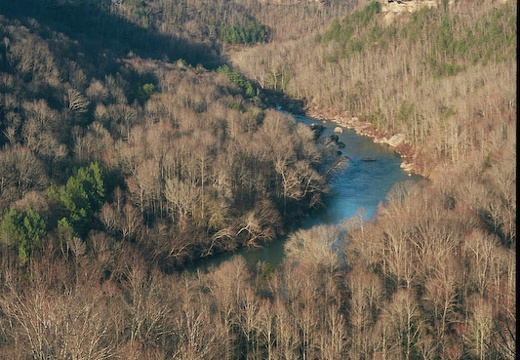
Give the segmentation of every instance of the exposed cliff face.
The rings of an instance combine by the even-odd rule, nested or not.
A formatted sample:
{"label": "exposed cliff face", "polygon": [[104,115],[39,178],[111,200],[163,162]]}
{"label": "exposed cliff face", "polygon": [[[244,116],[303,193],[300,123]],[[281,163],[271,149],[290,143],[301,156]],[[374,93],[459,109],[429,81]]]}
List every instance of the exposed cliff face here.
{"label": "exposed cliff face", "polygon": [[429,8],[433,8],[438,6],[440,2],[439,0],[409,0],[405,1],[399,0],[382,0],[381,12],[384,16],[385,23],[388,24],[392,23],[397,17],[401,17],[404,15],[412,13],[426,7]]}
{"label": "exposed cliff face", "polygon": [[[442,5],[443,0],[378,0],[382,3],[381,12],[384,16],[384,20],[386,24],[390,24],[395,20],[405,17],[406,15],[417,11],[426,7],[429,9],[437,7]],[[467,6],[471,2],[467,0],[448,0],[448,6]],[[495,4],[503,4],[509,1],[507,0],[498,0]]]}

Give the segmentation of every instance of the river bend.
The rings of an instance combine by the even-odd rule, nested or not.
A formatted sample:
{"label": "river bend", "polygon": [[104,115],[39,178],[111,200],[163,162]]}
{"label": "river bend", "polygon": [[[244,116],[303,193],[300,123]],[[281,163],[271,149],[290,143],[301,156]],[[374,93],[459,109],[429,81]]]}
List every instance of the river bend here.
{"label": "river bend", "polygon": [[[365,220],[373,219],[380,203],[385,203],[389,191],[396,185],[404,181],[417,181],[422,178],[417,175],[411,175],[402,170],[400,166],[401,162],[399,155],[395,153],[393,149],[386,145],[374,143],[372,138],[356,134],[354,130],[343,128],[342,133],[334,133],[334,129],[339,125],[330,121],[323,121],[303,116],[293,115],[296,121],[309,125],[315,123],[324,125],[325,129],[321,136],[324,137],[336,134],[345,147],[339,150],[349,158],[346,168],[334,174],[329,184],[330,190],[325,199],[325,208],[307,215],[302,224],[302,228],[308,228],[319,225],[337,225],[355,215],[362,214]],[[276,266],[283,260],[283,251],[284,239],[277,239],[260,249],[248,251],[244,249],[234,253],[243,256],[249,265],[254,265],[259,261],[264,261]],[[223,254],[196,264],[195,269],[206,270],[212,266],[216,266],[235,254]]]}

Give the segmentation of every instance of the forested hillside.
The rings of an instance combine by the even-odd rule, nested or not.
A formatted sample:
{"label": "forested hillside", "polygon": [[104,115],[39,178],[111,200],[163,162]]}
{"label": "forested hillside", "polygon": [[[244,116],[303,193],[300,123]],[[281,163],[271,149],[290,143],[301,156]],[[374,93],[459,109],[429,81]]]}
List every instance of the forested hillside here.
{"label": "forested hillside", "polygon": [[[314,146],[311,130],[295,124],[281,114],[260,108],[254,85],[226,65],[209,72],[201,63],[219,63],[219,59],[199,56],[186,41],[140,28],[107,9],[92,5],[83,21],[59,23],[58,15],[70,18],[80,15],[75,4],[42,9],[39,18],[23,18],[23,8],[3,18],[2,95],[1,211],[6,214],[2,223],[3,242],[9,249],[19,253],[21,262],[26,262],[29,253],[39,253],[42,242],[60,238],[63,246],[77,237],[89,244],[90,231],[95,230],[114,239],[134,242],[148,260],[165,267],[179,267],[184,261],[245,245],[255,246],[282,233],[285,226],[304,208],[318,204],[325,187],[323,172],[328,150]],[[40,220],[36,237],[23,223],[34,214]],[[114,40],[109,32],[103,33],[103,26],[121,27],[121,35]],[[103,22],[94,29],[97,18]],[[192,65],[186,61],[201,61]]]}
{"label": "forested hillside", "polygon": [[457,1],[450,5],[445,2],[432,9],[425,8],[411,14],[406,13],[387,24],[381,11],[382,5],[376,1],[342,18],[335,18],[327,29],[290,41],[274,42],[235,53],[232,60],[245,74],[258,81],[261,87],[278,89],[299,98],[306,99],[308,108],[319,114],[321,109],[329,116],[356,117],[368,121],[381,132],[405,134],[409,143],[417,149],[417,171],[429,175],[438,163],[457,163],[472,152],[487,155],[492,152],[490,144],[504,141],[501,134],[514,134],[516,110],[516,83],[512,81],[516,76],[516,2],[497,3],[485,1],[478,5],[463,1]]}
{"label": "forested hillside", "polygon": [[[516,1],[440,1],[436,7],[398,16],[388,23],[381,4],[338,1],[245,1],[51,0],[12,2],[0,0],[0,339],[1,359],[115,359],[515,359],[516,351]],[[400,148],[428,182],[394,188],[370,224],[356,217],[337,227],[319,227],[290,233],[285,246],[286,260],[279,268],[263,262],[250,269],[239,256],[206,273],[179,271],[187,264],[213,254],[262,245],[287,232],[307,210],[320,205],[336,150],[316,142],[313,131],[270,107],[274,101],[304,105],[299,110],[347,121],[354,117],[368,123],[375,134],[403,134],[406,140]],[[332,246],[341,240],[341,251]]]}

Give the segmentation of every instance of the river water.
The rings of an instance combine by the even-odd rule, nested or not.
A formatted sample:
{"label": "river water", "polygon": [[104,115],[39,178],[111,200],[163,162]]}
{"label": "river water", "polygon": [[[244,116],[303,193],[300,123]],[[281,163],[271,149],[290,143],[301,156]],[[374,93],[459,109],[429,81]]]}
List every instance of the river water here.
{"label": "river water", "polygon": [[[400,157],[391,148],[386,145],[374,143],[372,138],[359,135],[353,130],[343,128],[343,132],[338,135],[339,141],[344,143],[345,147],[339,150],[349,159],[345,168],[335,173],[329,184],[330,190],[325,199],[325,207],[319,211],[315,211],[307,215],[300,228],[308,228],[319,225],[337,225],[355,215],[362,215],[364,220],[370,220],[375,216],[380,203],[385,203],[387,195],[391,189],[399,183],[405,181],[418,181],[422,177],[415,175],[410,175],[400,168]],[[280,264],[284,257],[283,248],[285,239],[277,239],[260,249],[250,250],[241,250],[234,254],[224,254],[201,262],[191,269],[206,271],[212,266],[216,266],[236,254],[244,257],[249,266],[253,266],[259,261],[267,262],[274,266]],[[324,125],[325,129],[321,136],[325,137],[334,134],[334,129],[339,125],[329,121],[322,121],[302,116],[293,115],[296,121],[309,125],[315,123]]]}

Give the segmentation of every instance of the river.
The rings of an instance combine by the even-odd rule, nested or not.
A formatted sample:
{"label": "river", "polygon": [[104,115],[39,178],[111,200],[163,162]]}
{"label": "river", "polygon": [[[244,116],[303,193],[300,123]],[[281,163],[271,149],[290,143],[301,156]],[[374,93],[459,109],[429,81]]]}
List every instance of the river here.
{"label": "river", "polygon": [[[380,203],[385,203],[387,195],[392,188],[397,184],[404,181],[418,181],[423,177],[408,174],[400,168],[401,161],[399,155],[386,145],[374,143],[373,139],[359,135],[353,130],[343,128],[343,132],[338,134],[339,141],[345,143],[345,148],[341,149],[342,153],[349,158],[346,168],[335,173],[329,184],[330,190],[324,201],[325,205],[324,209],[312,212],[305,217],[301,229],[319,225],[337,225],[355,215],[362,214],[365,220],[370,220],[375,216]],[[267,262],[274,266],[280,264],[284,257],[283,248],[285,237],[273,241],[261,249],[249,250],[243,249],[233,254],[224,254],[202,261],[189,269],[192,271],[196,269],[206,271],[212,266],[216,266],[236,254],[244,257],[249,266],[253,266],[259,261]],[[303,116],[293,115],[296,121],[309,125],[313,123],[323,124],[325,129],[321,136],[325,137],[334,134],[334,129],[339,125],[330,121],[322,121]]]}

